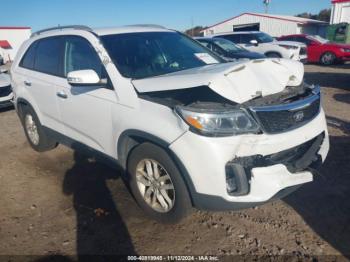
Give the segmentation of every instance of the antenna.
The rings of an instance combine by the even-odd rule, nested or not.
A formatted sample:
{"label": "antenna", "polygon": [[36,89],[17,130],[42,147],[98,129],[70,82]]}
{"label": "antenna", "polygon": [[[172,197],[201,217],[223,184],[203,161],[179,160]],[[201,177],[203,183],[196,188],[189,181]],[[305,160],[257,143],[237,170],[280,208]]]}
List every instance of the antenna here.
{"label": "antenna", "polygon": [[271,2],[271,0],[263,0],[263,4],[265,5],[265,13],[268,13],[269,9],[269,6]]}

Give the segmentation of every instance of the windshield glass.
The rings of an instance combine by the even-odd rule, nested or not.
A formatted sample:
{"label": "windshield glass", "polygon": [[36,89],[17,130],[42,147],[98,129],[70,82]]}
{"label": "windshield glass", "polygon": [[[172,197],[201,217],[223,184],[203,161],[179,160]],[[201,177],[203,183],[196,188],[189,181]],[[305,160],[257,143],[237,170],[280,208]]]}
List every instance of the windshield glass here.
{"label": "windshield glass", "polygon": [[261,43],[269,43],[274,41],[274,39],[272,37],[265,33],[260,32],[260,33],[255,34],[256,37],[258,42]]}
{"label": "windshield glass", "polygon": [[307,37],[310,39],[321,43],[324,44],[330,41],[326,39],[325,39],[320,36],[316,35],[312,36]]}
{"label": "windshield glass", "polygon": [[110,35],[106,35],[101,37],[104,46],[120,72],[125,77],[137,79],[161,75],[188,69],[221,62],[219,58],[197,42],[179,33],[173,32],[141,32],[136,33],[130,33]]}
{"label": "windshield glass", "polygon": [[232,42],[228,40],[225,39],[215,38],[213,40],[214,43],[226,51],[232,53],[240,52],[244,50],[243,49],[239,47]]}

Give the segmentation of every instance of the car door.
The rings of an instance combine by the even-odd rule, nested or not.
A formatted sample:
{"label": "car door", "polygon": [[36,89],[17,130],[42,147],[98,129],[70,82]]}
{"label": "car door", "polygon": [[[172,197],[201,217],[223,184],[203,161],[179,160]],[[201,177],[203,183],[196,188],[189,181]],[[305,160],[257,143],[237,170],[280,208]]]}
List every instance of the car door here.
{"label": "car door", "polygon": [[99,151],[104,152],[108,151],[108,148],[113,147],[112,136],[112,127],[111,110],[112,106],[117,100],[116,94],[108,79],[103,63],[97,53],[88,40],[79,36],[65,36],[64,41],[63,72],[65,77],[71,71],[90,69],[94,70],[105,83],[92,86],[71,86],[66,79],[57,87],[57,97],[62,119],[65,129],[65,135],[74,140]]}
{"label": "car door", "polygon": [[63,132],[64,127],[63,127],[56,98],[56,90],[57,84],[63,77],[61,65],[61,54],[63,46],[62,37],[49,37],[47,38],[43,38],[33,43],[28,49],[21,61],[18,68],[18,84],[23,85],[25,92],[24,96],[34,108],[39,116],[42,125],[43,125],[58,132]]}

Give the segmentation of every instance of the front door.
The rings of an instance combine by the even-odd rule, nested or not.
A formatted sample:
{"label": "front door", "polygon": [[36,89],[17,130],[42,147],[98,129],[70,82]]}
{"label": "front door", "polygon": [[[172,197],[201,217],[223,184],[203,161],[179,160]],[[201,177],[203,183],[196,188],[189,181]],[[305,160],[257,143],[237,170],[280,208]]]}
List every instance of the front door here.
{"label": "front door", "polygon": [[[111,109],[117,98],[114,90],[111,84],[102,84],[94,86],[71,86],[66,79],[57,87],[57,97],[63,123],[65,127],[65,135],[75,140],[104,153],[108,152],[113,145],[112,137],[112,124]],[[82,37],[76,36],[66,36],[64,42],[64,51],[63,66],[64,76],[66,77],[69,72],[78,70],[91,69],[95,71],[101,79],[106,80],[107,76],[104,66],[101,61],[95,50],[92,46],[89,41]]]}

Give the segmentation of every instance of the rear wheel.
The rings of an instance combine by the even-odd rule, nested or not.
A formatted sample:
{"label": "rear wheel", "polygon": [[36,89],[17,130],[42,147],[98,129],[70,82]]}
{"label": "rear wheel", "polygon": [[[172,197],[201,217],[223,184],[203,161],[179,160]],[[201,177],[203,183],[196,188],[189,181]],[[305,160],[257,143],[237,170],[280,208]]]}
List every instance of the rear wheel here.
{"label": "rear wheel", "polygon": [[47,136],[36,114],[32,108],[28,106],[23,106],[21,109],[21,117],[23,127],[28,141],[32,148],[38,152],[42,152],[50,150],[56,147],[58,143]]}
{"label": "rear wheel", "polygon": [[325,53],[321,56],[320,61],[322,65],[331,65],[335,64],[336,60],[336,55],[334,53],[330,52],[327,52]]}
{"label": "rear wheel", "polygon": [[147,215],[161,223],[173,223],[177,222],[187,215],[191,208],[191,203],[187,188],[178,169],[175,164],[169,156],[166,151],[159,147],[149,143],[144,143],[133,150],[129,158],[128,165],[128,172],[130,177],[129,184],[131,190],[138,204]]}

